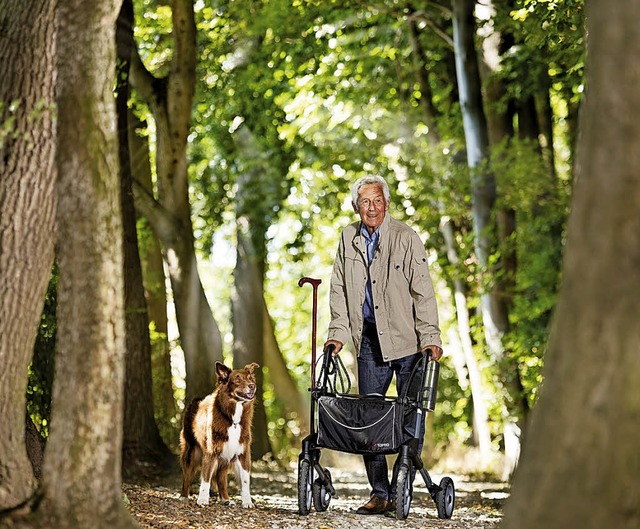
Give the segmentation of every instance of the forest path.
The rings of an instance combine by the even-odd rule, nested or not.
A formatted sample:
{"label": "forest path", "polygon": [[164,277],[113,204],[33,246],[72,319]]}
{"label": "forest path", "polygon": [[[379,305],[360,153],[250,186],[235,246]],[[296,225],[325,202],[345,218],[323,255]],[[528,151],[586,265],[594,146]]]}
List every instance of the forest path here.
{"label": "forest path", "polygon": [[[436,508],[421,478],[417,477],[414,486],[414,496],[408,518],[403,522],[387,516],[356,516],[355,511],[368,497],[368,483],[363,472],[353,468],[345,469],[330,467],[337,496],[332,499],[327,511],[318,514],[313,508],[308,517],[297,514],[297,477],[295,469],[289,472],[262,467],[252,470],[251,489],[255,509],[246,510],[239,506],[239,498],[234,496],[237,490],[232,481],[229,486],[231,497],[237,501],[238,506],[225,506],[213,497],[209,506],[201,507],[196,504],[195,494],[191,494],[188,502],[181,501],[179,494],[179,477],[175,476],[160,485],[143,485],[125,484],[123,488],[129,510],[143,528],[254,529],[375,529],[391,528],[414,529],[434,528],[451,529],[496,529],[501,521],[504,503],[510,491],[506,483],[473,480],[463,476],[452,475],[456,489],[456,502],[452,520],[438,520]],[[432,479],[438,483],[442,475],[431,472]],[[197,482],[192,488],[193,493],[197,488]]]}

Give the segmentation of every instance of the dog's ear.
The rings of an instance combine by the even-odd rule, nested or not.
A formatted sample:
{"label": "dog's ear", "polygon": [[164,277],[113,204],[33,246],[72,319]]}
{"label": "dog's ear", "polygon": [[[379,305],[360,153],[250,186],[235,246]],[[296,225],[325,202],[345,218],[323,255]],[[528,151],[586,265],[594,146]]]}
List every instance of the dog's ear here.
{"label": "dog's ear", "polygon": [[259,364],[258,364],[254,362],[245,366],[245,368],[244,368],[248,373],[253,374],[255,370],[256,369],[260,367]]}
{"label": "dog's ear", "polygon": [[216,362],[215,369],[216,367],[216,374],[218,379],[218,383],[221,384],[225,383],[227,381],[232,370],[228,367],[220,362]]}

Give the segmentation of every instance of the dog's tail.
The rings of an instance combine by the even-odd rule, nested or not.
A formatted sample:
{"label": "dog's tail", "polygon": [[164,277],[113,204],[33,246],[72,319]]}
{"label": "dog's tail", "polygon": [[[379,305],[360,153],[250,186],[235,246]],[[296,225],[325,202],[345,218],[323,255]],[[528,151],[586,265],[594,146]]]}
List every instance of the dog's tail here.
{"label": "dog's tail", "polygon": [[190,402],[185,411],[183,421],[183,426],[180,437],[180,464],[182,469],[184,470],[192,466],[192,459],[194,452],[198,445],[194,431],[194,421],[199,407],[199,403],[204,399],[196,398]]}

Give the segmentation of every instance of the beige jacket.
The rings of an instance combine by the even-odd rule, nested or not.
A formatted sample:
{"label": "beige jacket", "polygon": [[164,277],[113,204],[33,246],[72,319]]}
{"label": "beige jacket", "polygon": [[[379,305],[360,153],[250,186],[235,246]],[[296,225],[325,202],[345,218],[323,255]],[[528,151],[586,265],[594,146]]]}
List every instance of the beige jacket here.
{"label": "beige jacket", "polygon": [[[379,244],[370,268],[374,309],[378,334],[384,361],[389,361],[414,354],[429,344],[441,346],[441,341],[436,301],[424,246],[416,232],[403,223],[394,219],[387,213],[379,229]],[[336,340],[344,344],[351,338],[355,348],[359,352],[364,320],[363,309],[367,279],[367,266],[366,243],[360,232],[361,221],[348,225],[342,233],[333,269],[330,294],[331,321],[329,325],[328,340]]]}

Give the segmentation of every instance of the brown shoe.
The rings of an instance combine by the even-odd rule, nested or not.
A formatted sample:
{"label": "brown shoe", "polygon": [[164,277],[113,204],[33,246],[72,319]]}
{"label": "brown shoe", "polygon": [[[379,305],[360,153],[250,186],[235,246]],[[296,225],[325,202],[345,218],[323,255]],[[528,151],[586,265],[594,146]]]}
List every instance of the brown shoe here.
{"label": "brown shoe", "polygon": [[356,510],[356,514],[368,515],[383,514],[388,510],[388,501],[378,496],[374,496],[365,504],[360,507]]}

